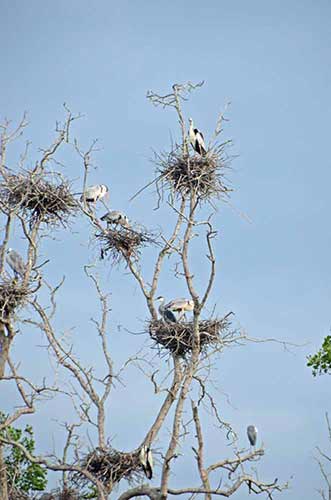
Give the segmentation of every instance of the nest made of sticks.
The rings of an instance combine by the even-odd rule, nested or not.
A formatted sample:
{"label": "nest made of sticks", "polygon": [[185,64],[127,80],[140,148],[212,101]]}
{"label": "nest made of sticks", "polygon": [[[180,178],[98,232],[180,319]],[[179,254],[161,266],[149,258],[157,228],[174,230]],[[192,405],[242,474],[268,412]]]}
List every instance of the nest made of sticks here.
{"label": "nest made of sticks", "polygon": [[24,305],[25,300],[28,295],[31,291],[25,286],[21,284],[23,283],[15,278],[10,280],[4,280],[0,281],[0,319],[7,319],[13,311]]}
{"label": "nest made of sticks", "polygon": [[63,487],[65,488],[59,489],[59,488],[54,490],[50,493],[43,494],[39,499],[40,500],[80,500],[81,498],[81,493],[76,490],[76,489],[68,487]]}
{"label": "nest made of sticks", "polygon": [[226,153],[226,147],[228,143],[224,143],[207,151],[207,154],[202,156],[198,154],[184,154],[182,148],[178,145],[169,153],[156,154],[154,160],[157,167],[157,172],[158,176],[157,181],[158,191],[162,192],[164,188],[168,189],[173,194],[181,197],[186,196],[191,192],[195,193],[199,201],[204,201],[216,198],[228,197],[231,191],[226,178],[226,173],[229,168],[230,158]]}
{"label": "nest made of sticks", "polygon": [[1,203],[6,210],[18,210],[24,218],[27,218],[31,222],[38,220],[48,225],[58,225],[67,226],[69,217],[74,214],[78,209],[77,203],[71,191],[71,184],[58,173],[38,173],[31,171],[26,171],[22,173],[6,175],[0,185],[0,197]]}
{"label": "nest made of sticks", "polygon": [[101,247],[101,258],[109,257],[114,262],[112,263],[117,264],[123,259],[128,258],[132,258],[135,260],[139,260],[141,249],[149,244],[156,244],[155,237],[149,232],[144,229],[133,230],[132,228],[127,228],[119,226],[116,228],[108,228],[96,234],[96,235]]}
{"label": "nest made of sticks", "polygon": [[11,488],[8,494],[8,499],[11,500],[30,500],[34,497],[31,497],[26,493],[16,488]]}
{"label": "nest made of sticks", "polygon": [[[139,451],[131,453],[125,452],[121,452],[113,448],[103,449],[97,448],[88,454],[82,462],[81,465],[92,474],[107,487],[112,487],[123,479],[130,481],[137,480],[143,475],[143,471],[139,456]],[[81,487],[85,487],[88,481],[85,476],[75,472],[72,476],[74,482]]]}
{"label": "nest made of sticks", "polygon": [[[188,322],[168,323],[163,320],[151,320],[148,324],[148,332],[158,348],[161,350],[167,350],[179,356],[184,356],[190,353],[193,349],[194,331],[194,326],[193,321]],[[230,313],[222,319],[200,320],[199,325],[200,352],[204,352],[210,347],[222,343],[222,339],[229,331],[231,323],[228,317],[233,313]]]}

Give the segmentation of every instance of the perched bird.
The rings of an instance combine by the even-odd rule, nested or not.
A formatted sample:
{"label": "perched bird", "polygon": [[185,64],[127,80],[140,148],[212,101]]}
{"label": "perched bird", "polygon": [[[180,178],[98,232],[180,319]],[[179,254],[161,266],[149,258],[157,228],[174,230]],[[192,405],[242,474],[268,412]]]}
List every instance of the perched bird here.
{"label": "perched bird", "polygon": [[253,425],[249,425],[247,428],[247,435],[251,446],[255,446],[256,445],[258,429]]}
{"label": "perched bird", "polygon": [[88,187],[85,190],[81,196],[80,201],[83,202],[91,203],[95,203],[99,200],[105,196],[106,196],[109,191],[108,187],[105,185],[100,184],[102,185],[96,185]]}
{"label": "perched bird", "polygon": [[177,321],[177,319],[174,313],[169,309],[168,309],[164,306],[164,302],[165,300],[163,296],[160,296],[155,299],[155,300],[160,302],[160,306],[159,306],[158,310],[165,322],[170,323],[176,323]]}
{"label": "perched bird", "polygon": [[149,480],[152,479],[153,473],[153,458],[152,453],[150,448],[145,445],[143,445],[140,451],[140,455],[139,456],[142,467],[146,476]]}
{"label": "perched bird", "polygon": [[165,305],[165,309],[175,312],[179,314],[178,319],[180,319],[184,316],[185,318],[185,313],[191,311],[193,311],[194,307],[194,303],[193,300],[191,300],[184,298],[178,298],[171,301],[167,304]]}
{"label": "perched bird", "polygon": [[189,129],[189,136],[190,142],[194,150],[199,154],[203,156],[206,155],[206,148],[204,140],[204,137],[201,131],[194,127],[192,118],[190,118],[189,121],[190,124]]}
{"label": "perched bird", "polygon": [[107,212],[107,213],[101,217],[101,220],[106,222],[108,226],[113,225],[118,226],[116,225],[120,225],[126,228],[130,227],[128,218],[126,215],[119,211],[115,210]]}
{"label": "perched bird", "polygon": [[26,267],[24,262],[21,256],[14,250],[8,247],[7,251],[7,255],[6,260],[11,269],[14,271],[15,277],[19,276],[23,279],[25,273]]}

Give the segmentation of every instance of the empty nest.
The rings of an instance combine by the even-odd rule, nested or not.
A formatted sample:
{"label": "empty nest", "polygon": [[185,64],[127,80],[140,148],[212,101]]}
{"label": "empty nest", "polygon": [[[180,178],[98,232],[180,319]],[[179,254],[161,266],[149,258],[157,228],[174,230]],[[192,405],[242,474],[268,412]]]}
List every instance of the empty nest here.
{"label": "empty nest", "polygon": [[58,225],[67,226],[69,217],[75,213],[78,208],[77,203],[71,191],[71,184],[59,174],[55,173],[36,173],[32,171],[28,171],[14,175],[7,175],[0,185],[0,200],[3,207],[7,210],[17,210],[26,218],[31,222],[38,220],[48,225]]}
{"label": "empty nest", "polygon": [[[139,479],[143,473],[142,466],[139,457],[139,452],[129,453],[121,452],[113,448],[103,449],[97,448],[86,456],[81,465],[83,467],[106,486],[107,488],[111,488],[123,479],[130,481]],[[74,482],[81,487],[87,486],[88,481],[85,476],[84,476],[76,472],[72,475]]]}
{"label": "empty nest", "polygon": [[230,158],[226,155],[225,150],[228,143],[224,143],[208,151],[206,155],[202,156],[198,154],[190,155],[183,154],[182,148],[177,146],[169,153],[157,154],[154,161],[157,166],[158,181],[157,179],[158,190],[162,192],[165,187],[172,193],[181,197],[186,196],[191,192],[195,193],[199,201],[209,200],[213,198],[217,198],[228,197],[232,190],[227,186],[226,171],[229,167]]}
{"label": "empty nest", "polygon": [[29,289],[21,284],[16,278],[9,280],[0,282],[0,320],[8,318],[12,312],[24,304],[25,300],[29,293]]}
{"label": "empty nest", "polygon": [[62,489],[58,489],[54,490],[50,493],[45,493],[38,499],[41,500],[80,500],[81,498],[81,493],[80,493],[76,490],[73,488],[65,487]]}
{"label": "empty nest", "polygon": [[99,240],[101,247],[101,258],[110,257],[114,264],[119,263],[124,258],[132,258],[136,260],[140,258],[140,249],[149,244],[155,244],[155,240],[151,234],[145,230],[138,231],[128,228],[120,227],[122,228],[116,229],[108,228],[99,233],[96,234],[96,238]]}
{"label": "empty nest", "polygon": [[[166,323],[164,320],[151,320],[148,325],[149,334],[154,341],[157,347],[161,350],[165,349],[179,356],[184,356],[192,351],[193,347],[193,322]],[[231,324],[228,318],[232,312],[221,319],[201,320],[199,323],[200,352],[205,352],[207,348],[213,345],[218,344],[222,341],[222,334],[228,333]]]}

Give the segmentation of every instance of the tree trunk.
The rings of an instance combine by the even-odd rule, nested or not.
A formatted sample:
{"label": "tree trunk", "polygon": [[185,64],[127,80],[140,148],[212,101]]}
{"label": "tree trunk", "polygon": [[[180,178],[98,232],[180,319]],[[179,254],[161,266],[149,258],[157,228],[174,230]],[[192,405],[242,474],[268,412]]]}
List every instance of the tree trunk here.
{"label": "tree trunk", "polygon": [[[6,336],[4,325],[0,323],[0,383],[5,372],[5,368],[8,358],[9,349],[10,343],[8,336]],[[4,445],[0,445],[0,500],[9,500],[8,493],[7,481],[6,466],[4,461],[3,446]]]}
{"label": "tree trunk", "polygon": [[8,493],[7,481],[6,466],[4,460],[3,451],[3,447],[4,446],[0,445],[0,499],[3,500],[9,500]]}

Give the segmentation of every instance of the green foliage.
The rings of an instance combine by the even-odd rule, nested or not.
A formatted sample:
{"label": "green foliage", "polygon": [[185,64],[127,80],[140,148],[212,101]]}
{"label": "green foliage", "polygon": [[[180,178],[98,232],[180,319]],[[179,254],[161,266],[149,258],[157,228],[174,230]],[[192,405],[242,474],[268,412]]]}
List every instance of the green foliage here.
{"label": "green foliage", "polygon": [[312,367],[312,371],[314,376],[323,374],[331,372],[331,336],[326,336],[323,342],[322,347],[316,354],[309,356],[308,357],[307,367]]}
{"label": "green foliage", "polygon": [[[38,464],[31,463],[25,456],[23,452],[17,446],[8,446],[4,448],[4,454],[7,471],[8,488],[13,488],[26,493],[33,491],[43,491],[47,483],[47,470]],[[33,430],[31,426],[27,425],[24,430],[9,426],[1,432],[4,437],[21,444],[32,454],[35,452],[35,443]],[[4,414],[0,414],[0,421],[4,418]]]}

